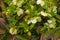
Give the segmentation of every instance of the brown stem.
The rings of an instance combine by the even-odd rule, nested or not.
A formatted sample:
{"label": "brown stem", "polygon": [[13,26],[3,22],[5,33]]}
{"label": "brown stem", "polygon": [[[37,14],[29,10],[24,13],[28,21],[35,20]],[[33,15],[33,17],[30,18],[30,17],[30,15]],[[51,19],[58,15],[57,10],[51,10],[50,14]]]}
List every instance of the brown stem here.
{"label": "brown stem", "polygon": [[10,40],[13,40],[15,36],[16,35],[10,35]]}
{"label": "brown stem", "polygon": [[40,40],[48,40],[47,37],[46,39],[42,33],[41,36]]}
{"label": "brown stem", "polygon": [[17,26],[17,23],[18,23],[23,20],[23,18],[26,16],[25,11],[20,17],[18,20],[16,24]]}

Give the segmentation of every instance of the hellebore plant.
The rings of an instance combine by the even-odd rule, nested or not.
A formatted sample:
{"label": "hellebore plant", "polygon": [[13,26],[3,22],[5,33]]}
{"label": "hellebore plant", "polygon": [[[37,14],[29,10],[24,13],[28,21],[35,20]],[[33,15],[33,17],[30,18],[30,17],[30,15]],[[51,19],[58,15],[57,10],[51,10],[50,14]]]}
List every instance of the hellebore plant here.
{"label": "hellebore plant", "polygon": [[[21,40],[41,40],[39,39],[40,35],[41,34],[46,34],[43,36],[47,38],[50,34],[55,33],[55,31],[59,30],[60,28],[60,17],[59,13],[56,12],[58,12],[57,9],[57,0],[3,0],[1,4],[2,12],[2,13],[6,15],[6,19],[8,23],[7,25],[6,23],[6,28],[8,28],[8,29],[5,36],[4,36],[2,40],[14,40],[14,39]],[[13,36],[12,39],[10,39],[11,34]],[[7,35],[7,36],[6,37],[6,35]]]}

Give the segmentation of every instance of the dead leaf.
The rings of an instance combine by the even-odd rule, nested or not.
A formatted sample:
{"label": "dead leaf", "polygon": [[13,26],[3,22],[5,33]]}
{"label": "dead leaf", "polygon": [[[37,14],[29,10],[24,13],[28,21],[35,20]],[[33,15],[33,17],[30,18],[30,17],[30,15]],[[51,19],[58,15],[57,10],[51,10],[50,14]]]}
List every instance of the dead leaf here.
{"label": "dead leaf", "polygon": [[0,34],[4,34],[5,33],[5,29],[0,28]]}

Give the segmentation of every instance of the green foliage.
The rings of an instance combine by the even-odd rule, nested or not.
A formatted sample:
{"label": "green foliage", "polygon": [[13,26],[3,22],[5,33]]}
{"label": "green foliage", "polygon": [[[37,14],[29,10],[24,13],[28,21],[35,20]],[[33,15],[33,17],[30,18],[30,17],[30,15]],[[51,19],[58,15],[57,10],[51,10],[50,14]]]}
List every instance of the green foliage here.
{"label": "green foliage", "polygon": [[[32,37],[31,39],[33,40],[37,40],[38,39],[38,37],[36,38],[36,36],[38,36],[40,34],[46,33],[44,34],[46,36],[50,35],[51,33],[54,33],[56,30],[60,29],[60,26],[59,25],[60,25],[60,15],[57,13],[60,9],[59,7],[57,12],[57,0],[3,0],[3,4],[2,4],[2,11],[6,16],[7,17],[8,24],[6,25],[8,29],[9,28],[9,30],[8,30],[9,32],[8,33],[10,33],[11,35],[15,35],[19,40],[27,40],[27,38],[24,38],[25,37],[19,36],[19,35],[24,35],[25,34],[26,36],[29,36]],[[38,32],[36,31],[39,26],[41,26],[41,29],[38,30]],[[16,29],[16,30],[13,30],[13,29]],[[12,33],[15,33],[15,34]],[[5,34],[8,35],[8,34]],[[12,31],[14,31],[12,32]],[[18,33],[16,34],[16,33]],[[35,34],[33,35],[33,34]],[[35,33],[36,33],[36,34]],[[7,38],[7,37],[6,37]],[[35,39],[36,38],[36,39]],[[6,39],[5,40],[6,40]]]}

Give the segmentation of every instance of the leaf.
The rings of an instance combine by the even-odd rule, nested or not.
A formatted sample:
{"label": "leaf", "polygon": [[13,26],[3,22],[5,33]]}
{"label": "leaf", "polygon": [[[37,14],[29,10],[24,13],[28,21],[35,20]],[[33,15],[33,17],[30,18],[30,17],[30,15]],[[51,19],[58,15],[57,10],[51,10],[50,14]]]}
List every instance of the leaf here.
{"label": "leaf", "polygon": [[0,28],[0,34],[5,34],[6,30],[5,32],[5,29]]}
{"label": "leaf", "polygon": [[27,39],[19,35],[15,36],[20,40],[27,40]]}
{"label": "leaf", "polygon": [[31,24],[29,30],[30,28],[30,30],[34,28],[35,24]]}
{"label": "leaf", "polygon": [[10,4],[12,0],[4,0],[5,3]]}
{"label": "leaf", "polygon": [[25,23],[20,23],[20,25],[19,23],[20,27],[26,28],[30,27]]}

